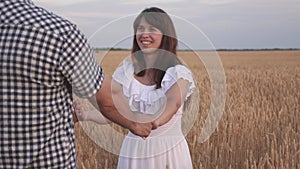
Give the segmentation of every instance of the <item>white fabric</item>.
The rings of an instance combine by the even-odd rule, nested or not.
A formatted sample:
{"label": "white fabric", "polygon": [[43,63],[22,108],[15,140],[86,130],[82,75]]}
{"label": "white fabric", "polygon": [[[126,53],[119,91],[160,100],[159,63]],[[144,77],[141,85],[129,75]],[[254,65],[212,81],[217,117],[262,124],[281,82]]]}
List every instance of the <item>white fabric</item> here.
{"label": "white fabric", "polygon": [[[181,130],[181,119],[183,111],[183,104],[169,122],[155,130],[152,131],[148,138],[144,140],[130,132],[125,138],[123,142],[119,158],[118,167],[120,169],[137,169],[141,168],[146,169],[165,169],[167,165],[173,169],[191,169],[192,165],[189,151],[187,143]],[[160,89],[155,89],[155,85],[151,86],[144,85],[134,78],[134,70],[132,62],[124,61],[122,66],[117,69],[113,75],[113,79],[117,82],[122,85],[124,96],[128,99],[131,110],[135,112],[151,115],[153,115],[165,105],[166,99],[165,94],[176,81],[182,78],[189,81],[187,98],[192,93],[195,86],[190,70],[182,65],[178,65],[168,68],[163,78]]]}

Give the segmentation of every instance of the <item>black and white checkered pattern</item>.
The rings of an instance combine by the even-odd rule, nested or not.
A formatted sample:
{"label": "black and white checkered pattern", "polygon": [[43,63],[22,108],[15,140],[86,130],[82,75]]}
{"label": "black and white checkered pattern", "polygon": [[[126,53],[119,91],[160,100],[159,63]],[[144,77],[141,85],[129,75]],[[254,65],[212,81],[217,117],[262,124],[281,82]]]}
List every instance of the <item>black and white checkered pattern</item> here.
{"label": "black and white checkered pattern", "polygon": [[23,168],[59,168],[63,169],[72,168],[77,168],[75,152],[74,124],[72,118],[72,87],[78,96],[87,97],[94,95],[99,90],[104,76],[101,68],[94,59],[92,51],[87,43],[85,36],[81,34],[74,24],[34,5],[30,0],[0,0],[0,100],[0,168],[6,169]]}

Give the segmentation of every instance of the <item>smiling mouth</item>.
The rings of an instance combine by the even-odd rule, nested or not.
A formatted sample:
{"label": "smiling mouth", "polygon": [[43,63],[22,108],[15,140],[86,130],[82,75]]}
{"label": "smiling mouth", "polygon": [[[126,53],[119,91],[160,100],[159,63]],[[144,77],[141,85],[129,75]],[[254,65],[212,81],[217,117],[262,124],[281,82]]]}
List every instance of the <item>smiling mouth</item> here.
{"label": "smiling mouth", "polygon": [[144,45],[150,45],[151,43],[151,41],[142,41],[140,42]]}

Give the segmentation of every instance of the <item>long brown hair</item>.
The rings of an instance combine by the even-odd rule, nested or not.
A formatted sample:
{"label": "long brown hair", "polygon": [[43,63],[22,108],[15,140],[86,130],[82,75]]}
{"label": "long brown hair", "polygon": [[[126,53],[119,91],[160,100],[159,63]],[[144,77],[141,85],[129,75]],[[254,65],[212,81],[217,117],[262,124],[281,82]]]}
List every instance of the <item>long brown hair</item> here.
{"label": "long brown hair", "polygon": [[135,20],[133,25],[134,29],[134,33],[133,44],[131,51],[136,76],[145,76],[145,61],[143,55],[143,53],[140,48],[137,42],[136,37],[137,28],[139,25],[142,18],[143,18],[151,25],[155,27],[161,31],[163,35],[160,47],[157,51],[158,58],[155,62],[153,70],[154,70],[154,75],[153,80],[156,84],[156,88],[161,88],[161,82],[166,70],[170,67],[174,66],[178,64],[182,64],[178,57],[176,53],[178,42],[175,29],[172,21],[170,17],[166,12],[159,8],[155,7],[145,9],[139,14]]}

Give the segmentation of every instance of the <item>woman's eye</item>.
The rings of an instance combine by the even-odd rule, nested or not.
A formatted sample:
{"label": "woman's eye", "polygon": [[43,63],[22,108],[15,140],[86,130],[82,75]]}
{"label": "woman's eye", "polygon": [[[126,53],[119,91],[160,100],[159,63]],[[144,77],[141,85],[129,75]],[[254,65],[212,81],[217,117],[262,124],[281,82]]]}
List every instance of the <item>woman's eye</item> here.
{"label": "woman's eye", "polygon": [[151,29],[150,27],[150,32],[154,33],[158,33],[157,34],[162,32],[158,29],[159,28],[153,27]]}
{"label": "woman's eye", "polygon": [[159,31],[160,30],[154,27],[150,27],[149,29],[152,33],[153,32]]}
{"label": "woman's eye", "polygon": [[137,27],[138,32],[139,31],[142,31],[143,29],[143,27]]}
{"label": "woman's eye", "polygon": [[137,29],[137,33],[141,33],[145,32],[152,33],[160,33],[160,30],[156,28],[151,26],[152,27],[148,27],[138,26]]}

